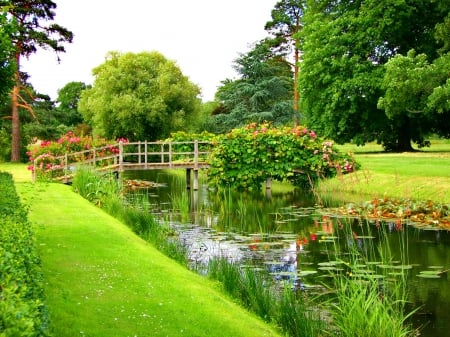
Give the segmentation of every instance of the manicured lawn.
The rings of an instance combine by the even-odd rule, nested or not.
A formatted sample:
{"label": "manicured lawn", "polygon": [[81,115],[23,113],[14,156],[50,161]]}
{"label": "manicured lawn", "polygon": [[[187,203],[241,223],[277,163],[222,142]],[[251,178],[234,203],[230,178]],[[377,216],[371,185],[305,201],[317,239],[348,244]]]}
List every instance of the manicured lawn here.
{"label": "manicured lawn", "polygon": [[0,164],[0,170],[13,172],[17,190],[23,201],[29,208],[29,217],[34,227],[39,252],[42,259],[43,272],[46,283],[45,290],[50,317],[52,334],[59,337],[88,336],[93,337],[162,336],[279,336],[274,328],[266,324],[234,303],[218,289],[218,285],[188,270],[162,254],[137,236],[128,228],[72,191],[71,187],[60,184],[31,183],[29,175],[23,173],[25,166]]}
{"label": "manicured lawn", "polygon": [[338,177],[321,183],[318,190],[325,194],[331,194],[336,199],[348,202],[354,201],[369,200],[375,197],[380,198],[384,197],[407,198],[423,200],[431,200],[444,203],[450,203],[450,143],[446,141],[435,141],[432,147],[420,152],[408,153],[383,153],[381,146],[374,144],[369,144],[364,147],[358,147],[350,145],[339,146],[340,151],[352,151],[356,159],[361,165],[361,170],[355,173]]}

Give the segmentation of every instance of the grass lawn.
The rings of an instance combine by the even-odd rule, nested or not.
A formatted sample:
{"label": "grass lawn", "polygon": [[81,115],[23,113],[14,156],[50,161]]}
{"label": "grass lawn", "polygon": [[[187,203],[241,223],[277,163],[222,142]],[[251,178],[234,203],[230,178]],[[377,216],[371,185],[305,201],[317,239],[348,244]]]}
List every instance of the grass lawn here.
{"label": "grass lawn", "polygon": [[163,255],[136,235],[127,227],[73,192],[70,187],[62,184],[31,183],[25,165],[0,164],[0,170],[13,172],[15,178],[16,188],[22,200],[29,208],[29,217],[34,227],[44,275],[47,304],[50,314],[52,335],[60,337],[87,336],[91,337],[162,336],[279,336],[276,330],[237,305],[220,291],[217,284],[190,271]]}
{"label": "grass lawn", "polygon": [[419,152],[409,153],[383,153],[380,145],[370,144],[363,147],[358,147],[350,145],[338,146],[341,151],[353,151],[356,160],[361,164],[361,170],[355,173],[338,177],[321,183],[318,189],[322,195],[332,195],[336,199],[347,202],[369,200],[375,197],[380,198],[386,197],[403,198],[422,200],[431,200],[444,203],[450,203],[450,141],[433,141],[431,147]]}

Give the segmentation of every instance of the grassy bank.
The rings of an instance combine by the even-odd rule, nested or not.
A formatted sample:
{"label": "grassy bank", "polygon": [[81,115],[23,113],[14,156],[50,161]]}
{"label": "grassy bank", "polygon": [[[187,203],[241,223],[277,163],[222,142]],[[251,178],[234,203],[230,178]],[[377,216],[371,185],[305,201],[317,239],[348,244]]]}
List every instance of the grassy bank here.
{"label": "grassy bank", "polygon": [[30,177],[24,165],[1,164],[0,170],[14,173],[17,190],[24,204],[29,207],[29,217],[34,227],[40,254],[45,282],[45,290],[51,323],[51,331],[54,336],[202,336],[278,336],[276,331],[231,301],[216,288],[216,284],[186,269],[167,257],[139,238],[127,227],[72,191],[70,187],[60,184],[29,183]]}
{"label": "grassy bank", "polygon": [[361,164],[361,170],[352,174],[337,177],[333,179],[321,182],[317,191],[323,196],[331,195],[340,202],[354,202],[386,197],[399,198],[407,198],[419,200],[431,200],[443,203],[450,203],[450,143],[441,141],[423,151],[412,153],[383,153],[381,146],[373,144],[362,147],[347,145],[338,148],[343,151],[352,151],[355,155],[356,160]]}

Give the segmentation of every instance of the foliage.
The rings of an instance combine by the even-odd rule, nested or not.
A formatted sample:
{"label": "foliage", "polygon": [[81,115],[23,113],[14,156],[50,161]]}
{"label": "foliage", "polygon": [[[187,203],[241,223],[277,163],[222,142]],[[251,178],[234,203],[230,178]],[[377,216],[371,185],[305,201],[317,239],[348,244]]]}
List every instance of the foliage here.
{"label": "foliage", "polygon": [[399,114],[389,116],[377,106],[378,100],[385,92],[382,85],[382,81],[385,71],[384,65],[396,54],[405,54],[413,48],[419,54],[426,54],[430,60],[436,59],[439,45],[434,37],[435,25],[443,22],[449,8],[440,8],[440,1],[430,1],[424,0],[411,2],[386,0],[354,1],[309,1],[304,17],[305,26],[300,35],[301,48],[303,52],[300,79],[302,112],[306,115],[307,125],[339,143],[352,142],[361,145],[374,140],[384,145],[386,149],[398,151],[411,151],[411,140],[420,140],[434,130],[424,123],[411,121],[406,109]]}
{"label": "foliage", "polygon": [[[44,176],[51,171],[58,169],[63,169],[64,164],[62,159],[56,157],[69,153],[73,153],[85,151],[98,147],[103,148],[94,154],[97,158],[107,156],[118,153],[118,149],[114,144],[115,142],[108,141],[104,138],[87,136],[80,137],[71,132],[69,132],[56,141],[40,141],[39,143],[30,145],[27,154],[31,163],[30,170],[34,170],[34,162],[40,174]],[[76,161],[82,161],[90,159],[91,153],[80,153],[76,159]]]}
{"label": "foliage", "polygon": [[20,161],[20,145],[21,141],[19,108],[23,108],[34,115],[32,108],[20,94],[20,91],[23,86],[23,74],[20,73],[20,60],[22,56],[28,57],[32,54],[36,52],[38,48],[49,49],[57,53],[66,51],[63,44],[67,42],[71,43],[73,38],[73,33],[61,26],[51,21],[54,21],[56,4],[52,1],[48,0],[42,1],[29,1],[9,0],[4,7],[15,24],[14,29],[11,33],[10,38],[13,50],[13,58],[17,66],[14,77],[15,82],[11,97],[12,121],[11,161],[15,162]]}
{"label": "foliage", "polygon": [[259,122],[270,121],[278,125],[292,121],[294,114],[292,104],[292,94],[293,88],[292,73],[289,65],[282,56],[273,54],[267,41],[263,40],[256,44],[252,50],[246,54],[240,56],[235,62],[235,69],[241,78],[234,80],[224,80],[216,93],[216,99],[221,103],[213,112],[212,116],[206,121],[206,129],[215,133],[229,132],[233,127],[240,127],[252,122]]}
{"label": "foliage", "polygon": [[201,102],[197,97],[200,92],[199,88],[188,80],[174,62],[167,59],[161,54],[157,52],[126,53],[110,52],[107,56],[106,61],[94,69],[93,73],[95,78],[93,87],[83,91],[77,106],[87,122],[93,127],[94,133],[109,138],[125,137],[131,140],[156,140],[166,137],[172,131],[182,129],[184,125],[184,119],[197,111]]}
{"label": "foliage", "polygon": [[275,54],[279,54],[286,57],[293,52],[294,59],[292,63],[294,70],[293,96],[294,108],[294,124],[297,125],[299,117],[299,96],[298,79],[300,55],[300,45],[297,38],[304,25],[302,20],[306,4],[306,0],[281,0],[283,1],[278,1],[271,13],[272,20],[266,23],[265,29],[274,36],[273,40],[270,40],[271,49]]}
{"label": "foliage", "polygon": [[[330,267],[331,287],[332,295],[328,302],[333,324],[338,330],[335,335],[349,337],[368,336],[391,337],[389,336],[408,337],[416,336],[416,331],[413,331],[407,320],[416,310],[407,312],[407,304],[408,294],[406,288],[408,277],[408,269],[406,253],[406,243],[402,235],[406,235],[404,230],[399,238],[401,247],[400,266],[404,267],[396,275],[392,275],[392,271],[387,268],[381,269],[375,265],[390,265],[394,260],[394,256],[384,241],[387,239],[387,233],[383,226],[372,227],[368,225],[362,230],[370,236],[374,235],[373,231],[376,231],[380,238],[380,242],[376,245],[371,241],[365,242],[361,245],[358,244],[358,235],[352,230],[351,221],[341,223],[341,230],[344,235],[344,239],[334,243],[335,252],[330,253],[338,259],[328,262],[337,268]],[[375,264],[367,264],[374,259],[381,262]]]}
{"label": "foliage", "polygon": [[40,261],[36,251],[34,236],[27,218],[27,213],[16,193],[12,177],[9,173],[0,172],[0,281],[0,329],[2,336],[22,336],[26,337],[47,336],[48,317],[44,303],[43,282],[40,266]]}
{"label": "foliage", "polygon": [[10,30],[12,30],[14,26],[13,23],[8,21],[7,16],[2,7],[2,10],[0,10],[0,102],[5,102],[14,84],[13,80],[13,76],[15,72],[15,63],[12,54],[13,49],[10,38],[11,33]]}
{"label": "foliage", "polygon": [[60,123],[69,127],[73,128],[80,124],[84,121],[82,116],[78,110],[78,104],[82,91],[92,87],[82,82],[69,82],[62,88],[58,90],[58,94],[57,101],[59,104],[57,108],[57,112],[60,117]]}
{"label": "foliage", "polygon": [[[211,150],[212,146],[211,142],[214,137],[214,134],[204,131],[200,133],[189,133],[181,131],[171,133],[170,137],[163,140],[166,142],[173,142],[179,144],[173,144],[171,149],[175,152],[181,152],[192,153],[194,150],[192,142],[198,141],[199,161],[208,161],[208,155]],[[188,156],[179,155],[172,158],[175,160],[180,159],[184,156],[186,160]],[[186,144],[182,143],[186,142]],[[192,158],[192,154],[190,157]]]}
{"label": "foliage", "polygon": [[247,308],[254,312],[267,322],[276,322],[289,336],[298,337],[313,337],[320,336],[323,332],[325,328],[324,322],[320,320],[319,314],[312,311],[310,307],[313,303],[307,297],[297,294],[291,289],[286,288],[281,290],[276,289],[269,276],[265,273],[249,266],[243,267],[236,263],[228,261],[226,258],[221,257],[210,260],[207,270],[208,277],[220,281],[225,291]]}
{"label": "foliage", "polygon": [[406,115],[411,126],[416,130],[424,130],[411,135],[412,140],[421,146],[425,145],[423,137],[425,130],[445,137],[450,137],[450,129],[448,121],[450,117],[450,82],[449,78],[450,68],[450,53],[435,60],[433,64],[429,64],[426,54],[416,55],[415,51],[411,49],[406,56],[397,55],[387,62],[382,86],[385,91],[384,96],[379,99],[378,106],[386,112],[387,117],[393,120]]}
{"label": "foliage", "polygon": [[267,123],[261,124],[252,123],[243,128],[235,129],[230,132],[215,139],[210,162],[211,167],[208,173],[209,178],[213,185],[220,186],[231,186],[239,188],[257,189],[269,178],[282,181],[286,179],[297,185],[308,185],[320,178],[331,177],[340,172],[344,173],[351,172],[356,169],[357,165],[350,154],[341,154],[333,147],[333,143],[319,136],[313,131],[301,126],[276,128]]}
{"label": "foliage", "polygon": [[450,205],[429,200],[422,201],[418,200],[413,200],[405,198],[399,199],[385,197],[381,199],[377,198],[361,203],[352,203],[345,206],[327,210],[333,214],[348,216],[352,217],[356,216],[378,221],[384,220],[393,221],[400,227],[405,220],[414,223],[417,228],[427,228],[450,229]]}

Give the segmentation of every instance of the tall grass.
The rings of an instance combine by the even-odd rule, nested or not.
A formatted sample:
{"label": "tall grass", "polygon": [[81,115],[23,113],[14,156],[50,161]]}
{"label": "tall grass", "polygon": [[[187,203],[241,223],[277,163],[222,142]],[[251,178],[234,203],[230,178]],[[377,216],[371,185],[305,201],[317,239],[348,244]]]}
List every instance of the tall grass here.
{"label": "tall grass", "polygon": [[190,211],[190,202],[188,193],[189,193],[185,186],[182,182],[181,178],[175,176],[172,181],[172,183],[174,186],[172,189],[173,193],[169,195],[172,210],[178,213],[182,221],[186,221],[189,217]]}
{"label": "tall grass", "polygon": [[225,291],[240,302],[244,306],[255,313],[266,321],[275,323],[283,329],[289,336],[298,337],[317,337],[322,335],[325,328],[325,322],[320,319],[319,311],[312,309],[313,303],[305,293],[297,293],[288,287],[281,289],[277,289],[269,275],[252,267],[243,267],[236,263],[230,261],[225,258],[220,257],[211,260],[208,266],[208,276],[213,279],[218,280],[223,286]]}
{"label": "tall grass", "polygon": [[[378,229],[380,239],[377,248],[372,240],[367,240],[361,245],[357,245],[358,238],[347,223],[344,229],[346,238],[354,238],[347,242],[347,253],[342,255],[343,247],[336,247],[335,255],[340,257],[342,264],[347,272],[332,272],[331,290],[334,294],[328,302],[333,324],[338,331],[338,336],[353,337],[365,336],[388,337],[414,336],[415,332],[407,323],[408,318],[415,312],[406,313],[406,307],[408,295],[406,290],[407,272],[406,255],[401,256],[400,272],[393,274],[390,268],[383,268],[381,273],[376,273],[379,269],[374,264],[370,264],[376,254],[380,260],[377,266],[389,266],[393,261],[393,256],[386,243],[387,234],[383,226]],[[367,235],[372,234],[367,224]],[[406,244],[402,240],[401,244]]]}

